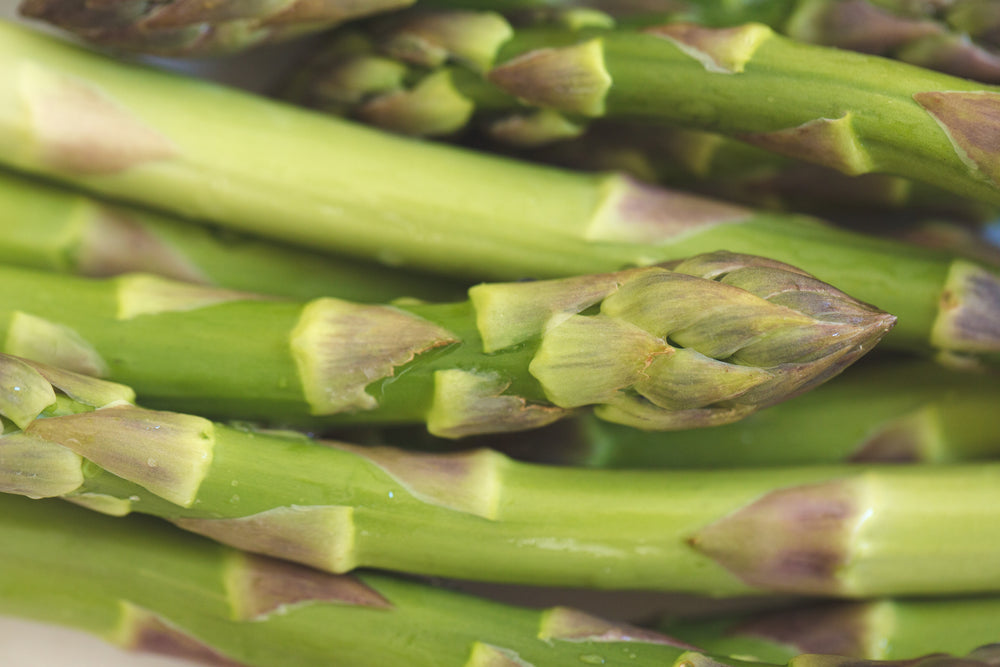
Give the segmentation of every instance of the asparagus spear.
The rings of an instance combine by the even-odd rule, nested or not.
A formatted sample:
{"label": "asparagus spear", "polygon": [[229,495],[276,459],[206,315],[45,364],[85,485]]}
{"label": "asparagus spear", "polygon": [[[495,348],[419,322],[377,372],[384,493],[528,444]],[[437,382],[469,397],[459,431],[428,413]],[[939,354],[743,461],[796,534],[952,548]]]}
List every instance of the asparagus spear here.
{"label": "asparagus spear", "polygon": [[973,597],[939,600],[897,600],[887,599],[852,602],[831,602],[726,618],[673,620],[660,625],[662,631],[713,652],[731,655],[752,656],[760,661],[782,663],[802,653],[829,653],[873,660],[897,660],[937,652],[963,654],[995,639],[1000,617],[1000,599],[993,597]]}
{"label": "asparagus spear", "polygon": [[364,305],[326,297],[304,303],[275,301],[249,294],[177,283],[139,273],[101,282],[0,266],[0,324],[6,352],[131,383],[151,406],[301,425],[367,422],[426,423],[431,432],[447,437],[533,428],[592,405],[601,418],[651,429],[687,428],[731,421],[804,391],[833,376],[870,349],[893,324],[894,318],[785,265],[754,257],[716,253],[665,266],[533,283],[483,284],[470,289],[470,301],[448,304]]}
{"label": "asparagus spear", "polygon": [[[645,123],[599,121],[583,124],[549,111],[525,112],[520,102],[459,67],[445,64],[428,73],[425,65],[407,62],[406,42],[422,40],[420,22],[398,24],[390,31],[379,30],[381,22],[373,22],[366,31],[356,28],[339,30],[304,64],[297,67],[281,92],[282,97],[306,107],[356,119],[393,132],[418,136],[458,138],[467,144],[547,163],[590,170],[618,170],[646,180],[760,207],[819,213],[826,216],[852,209],[871,215],[873,210],[936,212],[987,222],[996,216],[996,208],[925,184],[883,174],[848,175],[831,168],[805,164],[718,134]],[[479,20],[492,21],[490,14],[481,14]],[[475,25],[463,32],[476,35]]]}
{"label": "asparagus spear", "polygon": [[320,2],[308,0],[224,0],[213,2],[194,0],[114,0],[110,2],[91,2],[87,0],[23,0],[19,8],[23,16],[47,21],[87,39],[111,48],[168,56],[201,56],[231,53],[262,44],[288,39],[325,29],[344,21],[383,11],[409,6],[415,0],[331,0]]}
{"label": "asparagus spear", "polygon": [[851,294],[895,314],[901,322],[889,338],[897,348],[989,359],[1000,352],[997,322],[1000,281],[992,271],[943,255],[832,229],[810,219],[769,215],[638,184],[615,174],[586,175],[550,169],[391,136],[175,75],[123,65],[7,24],[0,25],[0,159],[12,166],[241,230],[327,250],[480,279],[539,278],[614,270],[719,250],[766,255],[801,268]]}
{"label": "asparagus spear", "polygon": [[[761,663],[709,654],[655,632],[597,618],[570,608],[529,609],[505,605],[379,574],[333,575],[228,549],[140,518],[112,519],[52,501],[33,501],[0,495],[0,612],[80,628],[131,650],[155,652],[216,665],[270,667],[383,666],[389,664],[436,667],[574,666],[584,664],[659,666],[769,667]],[[797,667],[879,667],[883,664],[828,656],[806,655],[777,663]],[[968,654],[961,667],[987,667],[998,664],[995,648],[984,647]],[[910,667],[940,667],[942,656],[914,661]]]}
{"label": "asparagus spear", "polygon": [[[525,460],[603,468],[702,468],[832,464],[848,462],[947,463],[998,458],[1000,416],[993,407],[1000,403],[1000,384],[994,376],[949,370],[926,362],[899,359],[890,361],[874,360],[855,366],[828,383],[804,395],[736,423],[713,428],[661,433],[652,433],[615,425],[583,415],[519,437],[492,436],[473,439],[462,446],[489,446]],[[378,434],[382,443],[400,442],[410,447],[421,437],[413,432],[391,432]],[[443,449],[443,445],[433,442],[421,443],[423,449]]]}
{"label": "asparagus spear", "polygon": [[[887,173],[919,180],[992,203],[1000,203],[1000,188],[991,137],[995,131],[1000,88],[952,77],[881,58],[826,47],[807,45],[781,36],[759,23],[716,29],[685,23],[668,23],[637,29],[584,28],[576,30],[541,25],[515,29],[493,13],[490,29],[472,12],[416,13],[396,41],[401,51],[423,64],[439,64],[449,59],[465,63],[507,94],[531,106],[585,118],[616,118],[662,122],[726,134],[778,153],[831,167],[848,174]],[[469,23],[487,36],[475,39],[476,50],[450,35],[467,33]]]}
{"label": "asparagus spear", "polygon": [[128,388],[6,357],[3,413],[11,424],[0,439],[0,490],[35,497],[63,497],[107,513],[148,512],[230,545],[336,572],[368,567],[486,581],[599,588],[665,590],[721,595],[773,592],[844,597],[887,595],[934,595],[1000,591],[1000,509],[995,501],[1000,465],[782,468],[698,471],[607,471],[537,466],[514,462],[488,449],[441,456],[306,440],[304,436],[240,430],[186,414],[151,411],[130,404]]}
{"label": "asparagus spear", "polygon": [[366,302],[386,301],[405,296],[438,300],[462,298],[462,287],[442,278],[387,268],[377,264],[339,258],[209,228],[150,211],[108,203],[8,172],[0,172],[0,260],[4,263],[89,276],[108,276],[133,271],[143,271],[187,282],[304,299],[331,296]]}

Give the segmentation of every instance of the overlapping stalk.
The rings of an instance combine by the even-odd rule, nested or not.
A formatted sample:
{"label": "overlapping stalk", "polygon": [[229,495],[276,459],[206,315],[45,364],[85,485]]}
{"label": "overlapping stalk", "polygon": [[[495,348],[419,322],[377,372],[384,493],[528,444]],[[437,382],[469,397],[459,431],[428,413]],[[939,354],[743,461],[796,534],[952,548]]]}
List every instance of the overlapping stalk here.
{"label": "overlapping stalk", "polygon": [[898,660],[931,653],[964,654],[978,646],[994,641],[1000,618],[1000,598],[987,596],[938,600],[901,600],[883,599],[854,602],[832,602],[725,618],[695,619],[662,623],[660,629],[675,637],[716,653],[749,656],[765,662],[783,663],[802,653],[829,653],[873,660]]}
{"label": "overlapping stalk", "polygon": [[409,6],[415,0],[326,0],[319,2],[308,0],[227,0],[208,2],[197,0],[115,0],[111,2],[91,2],[87,0],[23,0],[19,8],[23,16],[47,21],[105,47],[168,56],[200,56],[224,54],[271,42],[282,41],[325,29],[345,21],[380,12]]}
{"label": "overlapping stalk", "polygon": [[754,257],[714,252],[671,265],[531,283],[482,284],[469,290],[470,301],[447,304],[366,305],[326,297],[303,303],[277,301],[251,294],[174,282],[138,273],[100,282],[0,266],[0,324],[6,352],[132,384],[148,405],[215,415],[298,425],[365,422],[426,423],[430,432],[447,437],[534,428],[560,419],[579,409],[594,408],[601,418],[649,429],[670,429],[726,423],[798,394],[835,375],[866,352],[890,329],[896,319],[788,266]]}
{"label": "overlapping stalk", "polygon": [[[927,362],[867,360],[815,390],[733,424],[667,433],[652,433],[615,425],[583,415],[529,434],[489,437],[462,444],[466,446],[490,446],[520,459],[599,468],[731,468],[767,466],[834,464],[847,462],[888,463],[951,463],[997,458],[1000,448],[996,434],[1000,429],[1000,414],[993,408],[1000,403],[1000,382],[992,375],[952,371]],[[420,434],[390,432],[377,434],[382,443],[421,444],[424,449],[441,449],[443,443],[420,441]]]}
{"label": "overlapping stalk", "polygon": [[756,206],[816,213],[829,217],[850,209],[870,216],[875,211],[905,211],[916,215],[943,214],[988,222],[996,216],[996,208],[922,183],[884,174],[849,175],[828,167],[809,165],[716,133],[650,123],[572,119],[550,111],[527,112],[519,100],[498,90],[459,62],[430,63],[428,52],[445,48],[435,43],[455,40],[460,28],[473,35],[497,30],[499,17],[485,13],[475,16],[452,16],[452,32],[423,16],[372,22],[366,30],[351,28],[336,32],[307,62],[296,67],[280,93],[289,100],[314,109],[359,120],[389,131],[416,136],[461,138],[465,143],[569,168],[620,171],[648,181]]}
{"label": "overlapping stalk", "polygon": [[[615,118],[670,123],[687,128],[719,132],[781,154],[830,167],[848,174],[887,173],[922,181],[995,204],[1000,202],[1000,189],[995,146],[988,139],[997,132],[1000,88],[941,74],[886,59],[797,42],[754,23],[716,30],[689,23],[666,23],[636,29],[597,27],[576,30],[550,26],[515,28],[497,14],[455,13],[415,14],[396,42],[397,49],[425,66],[457,61],[524,105],[579,118]],[[461,90],[450,91],[446,72],[433,81],[453,97],[462,98]]]}
{"label": "overlapping stalk", "polygon": [[[853,174],[879,172],[909,177],[994,203],[1000,202],[995,148],[986,137],[995,133],[1000,88],[935,73],[884,59],[797,42],[780,36],[760,23],[713,29],[689,23],[667,23],[636,29],[581,28],[532,26],[516,29],[493,13],[487,22],[480,13],[417,13],[396,35],[395,48],[419,64],[434,66],[449,61],[461,63],[506,94],[530,106],[575,117],[639,119],[728,134],[769,150]],[[470,27],[483,34],[477,42],[492,44],[493,50],[472,50],[453,35],[469,33]],[[447,91],[449,75],[443,72],[437,85]],[[459,86],[450,95],[463,99]]]}
{"label": "overlapping stalk", "polygon": [[[334,575],[228,549],[148,520],[108,518],[61,503],[0,496],[0,612],[75,627],[132,650],[159,653],[214,665],[257,667],[328,667],[335,664],[359,667],[404,664],[414,667],[556,667],[595,664],[734,667],[784,665],[795,667],[881,667],[881,663],[810,654],[765,664],[700,651],[659,633],[605,620],[565,607],[534,610],[504,605],[378,574]],[[972,651],[960,664],[964,667],[989,667],[1000,663],[994,646]],[[939,667],[941,656],[913,661],[912,667]]]}
{"label": "overlapping stalk", "polygon": [[456,9],[487,10],[506,12],[592,8],[611,13],[627,20],[649,22],[653,16],[661,20],[688,21],[715,27],[729,27],[748,22],[763,23],[796,40],[893,57],[912,64],[990,83],[1000,83],[1000,12],[990,0],[950,0],[946,2],[913,2],[906,0],[770,0],[766,2],[734,2],[730,0],[656,0],[641,2],[586,2],[540,0],[424,0],[420,6]]}
{"label": "overlapping stalk", "polygon": [[958,466],[818,467],[699,471],[599,471],[520,464],[487,449],[450,455],[423,455],[391,449],[308,442],[303,436],[239,430],[194,416],[134,408],[126,388],[5,357],[3,414],[11,425],[0,439],[0,490],[36,497],[60,496],[108,513],[148,512],[232,546],[337,572],[367,567],[478,580],[579,587],[686,591],[715,595],[741,595],[767,592],[844,597],[887,595],[937,595],[1000,591],[1000,510],[995,502],[1000,466],[991,464]]}
{"label": "overlapping stalk", "polygon": [[889,339],[898,348],[990,359],[1000,351],[997,305],[1000,282],[995,274],[967,261],[832,229],[810,219],[769,215],[638,184],[615,174],[587,175],[544,168],[390,136],[211,85],[160,72],[126,66],[5,24],[0,30],[0,158],[12,166],[234,228],[322,249],[479,279],[537,278],[616,270],[723,249],[769,256],[799,267],[853,295],[895,314],[901,322]]}
{"label": "overlapping stalk", "polygon": [[428,275],[387,268],[379,264],[335,257],[228,232],[222,232],[158,213],[127,206],[115,205],[9,172],[0,172],[0,261],[10,264],[89,276],[110,276],[135,270],[192,283],[304,299],[328,296],[368,302],[388,301],[402,297],[442,300],[463,298],[464,289],[454,282]]}

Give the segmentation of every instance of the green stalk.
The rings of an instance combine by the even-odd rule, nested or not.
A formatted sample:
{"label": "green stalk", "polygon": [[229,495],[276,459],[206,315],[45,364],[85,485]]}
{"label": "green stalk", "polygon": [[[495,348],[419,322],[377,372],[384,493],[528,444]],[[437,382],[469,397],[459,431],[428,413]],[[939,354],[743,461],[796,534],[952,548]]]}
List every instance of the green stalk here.
{"label": "green stalk", "polygon": [[[644,186],[615,174],[586,175],[550,169],[391,136],[206,83],[118,63],[9,25],[0,28],[0,159],[12,166],[231,228],[317,248],[478,279],[538,278],[617,270],[718,250],[763,254],[796,266],[898,316],[901,323],[889,340],[898,348],[991,358],[1000,351],[996,313],[1000,283],[995,274],[954,258],[828,228],[810,219],[757,214],[744,209]],[[80,118],[89,119],[83,133]]]}
{"label": "green stalk", "polygon": [[[552,667],[600,664],[647,666],[765,667],[769,665],[705,654],[659,633],[600,619],[564,606],[538,610],[505,605],[378,574],[334,575],[235,551],[140,518],[112,519],[53,501],[33,501],[0,495],[0,612],[85,630],[124,648],[219,665],[257,667],[382,667],[390,663],[418,667]],[[881,667],[871,663],[813,655],[775,662],[793,667]],[[965,667],[986,667],[997,664],[996,649],[983,647],[960,663]],[[940,662],[915,661],[912,667],[930,667]]]}
{"label": "green stalk", "polygon": [[[690,23],[666,23],[637,29],[600,27],[575,30],[548,26],[506,27],[507,39],[498,40],[492,53],[477,54],[472,66],[503,91],[529,105],[574,116],[662,122],[729,135],[774,152],[830,167],[848,174],[887,173],[922,181],[994,204],[1000,203],[1000,171],[994,145],[988,140],[999,126],[1000,87],[986,85],[872,56],[796,42],[757,22],[717,30]],[[418,32],[426,30],[434,50],[460,60],[469,55],[435,39],[449,18],[463,25],[471,21],[468,13],[417,15]]]}
{"label": "green stalk", "polygon": [[817,212],[828,217],[844,208],[897,210],[903,208],[961,215],[985,221],[995,218],[996,208],[925,184],[883,174],[848,175],[831,168],[805,164],[715,133],[654,124],[609,120],[586,122],[547,110],[526,110],[522,102],[493,86],[480,75],[480,69],[512,34],[509,24],[493,13],[424,13],[404,14],[335,32],[304,64],[299,64],[281,92],[283,97],[303,106],[355,119],[397,133],[428,137],[456,137],[474,145],[501,146],[516,156],[574,168],[624,171],[645,180],[757,206]]}
{"label": "green stalk", "polygon": [[993,596],[936,600],[898,600],[888,599],[854,602],[834,602],[726,618],[675,620],[661,624],[660,630],[712,652],[729,655],[750,656],[764,662],[783,663],[802,653],[828,653],[872,660],[899,660],[932,653],[964,654],[980,645],[995,641],[997,628],[1000,623],[1000,599]]}
{"label": "green stalk", "polygon": [[469,290],[470,301],[448,304],[365,305],[326,297],[303,303],[277,301],[251,294],[179,283],[139,273],[101,281],[0,266],[0,332],[5,352],[132,384],[149,405],[226,417],[315,426],[334,423],[426,423],[430,432],[447,437],[535,428],[591,406],[605,419],[651,429],[689,428],[731,421],[800,393],[833,376],[870,349],[892,325],[895,319],[787,266],[753,257],[716,252],[673,265],[533,283],[482,284]]}
{"label": "green stalk", "polygon": [[460,298],[464,291],[457,285],[436,277],[386,268],[377,264],[337,258],[230,233],[218,231],[150,211],[108,203],[8,172],[0,172],[0,261],[9,264],[89,276],[108,276],[138,270],[187,282],[302,299],[329,296],[368,302],[387,301],[404,296],[438,300]]}
{"label": "green stalk", "polygon": [[[655,434],[604,422],[584,415],[517,439],[501,436],[465,444],[490,446],[528,460],[604,468],[700,468],[835,464],[847,462],[947,463],[995,459],[1000,451],[1000,414],[993,408],[1000,403],[1000,382],[991,375],[951,371],[929,363],[900,360],[879,363],[874,360],[853,367],[834,380],[802,396],[732,424],[711,428]],[[382,438],[391,441],[397,437],[391,434]]]}
{"label": "green stalk", "polygon": [[168,56],[212,56],[238,52],[258,45],[281,41],[329,28],[342,22],[375,13],[410,6],[414,0],[332,0],[321,2],[306,0],[225,0],[210,2],[186,0],[116,0],[112,2],[97,3],[80,0],[22,0],[18,10],[24,16],[49,22],[107,48]]}
{"label": "green stalk", "polygon": [[487,449],[442,456],[307,440],[304,436],[239,430],[190,415],[151,411],[130,405],[128,388],[8,358],[3,361],[8,390],[2,412],[11,423],[0,440],[0,490],[35,497],[60,496],[108,513],[147,512],[232,546],[336,572],[368,567],[483,581],[614,589],[667,590],[725,596],[771,592],[842,597],[955,594],[1000,591],[1000,509],[995,501],[1000,465],[852,467],[837,466],[705,471],[601,471],[519,464]]}
{"label": "green stalk", "polygon": [[714,27],[730,27],[750,22],[763,23],[795,40],[895,58],[915,65],[993,84],[1000,83],[1000,12],[992,0],[951,0],[947,2],[913,2],[906,0],[770,0],[763,2],[720,0],[648,0],[637,2],[550,0],[424,0],[419,5],[433,8],[499,11],[516,15],[520,12],[581,14],[594,8],[632,24],[654,21],[687,21]]}

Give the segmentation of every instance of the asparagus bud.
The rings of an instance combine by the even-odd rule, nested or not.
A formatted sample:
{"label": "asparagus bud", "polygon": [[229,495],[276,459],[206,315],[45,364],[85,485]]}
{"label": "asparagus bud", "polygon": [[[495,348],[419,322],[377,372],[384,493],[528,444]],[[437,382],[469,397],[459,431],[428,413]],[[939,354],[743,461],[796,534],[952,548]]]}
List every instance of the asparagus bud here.
{"label": "asparagus bud", "polygon": [[[199,413],[313,425],[359,422],[426,422],[431,432],[448,437],[531,428],[557,420],[578,408],[595,407],[602,418],[645,428],[671,429],[730,422],[799,393],[833,376],[869,350],[892,326],[896,319],[786,265],[754,257],[720,252],[661,267],[529,283],[485,284],[470,289],[470,301],[459,304],[363,305],[325,297],[305,303],[277,302],[248,294],[176,283],[136,273],[105,282],[5,268],[5,352],[125,381],[158,407],[192,406]],[[235,322],[243,322],[238,343],[231,335]],[[248,376],[246,359],[253,359],[255,371]]]}

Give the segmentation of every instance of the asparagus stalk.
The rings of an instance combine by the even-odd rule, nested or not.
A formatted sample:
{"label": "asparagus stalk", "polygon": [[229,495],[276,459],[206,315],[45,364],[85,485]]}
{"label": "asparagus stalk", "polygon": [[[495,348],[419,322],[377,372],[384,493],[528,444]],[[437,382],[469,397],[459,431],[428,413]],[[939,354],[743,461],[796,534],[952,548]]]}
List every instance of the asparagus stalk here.
{"label": "asparagus stalk", "polygon": [[519,464],[487,449],[441,456],[309,441],[304,436],[240,430],[190,415],[152,411],[130,405],[128,388],[7,357],[3,361],[7,387],[3,409],[10,426],[0,438],[0,490],[35,497],[60,496],[107,513],[148,512],[232,546],[338,573],[364,567],[496,582],[617,589],[671,590],[714,595],[742,595],[767,592],[852,598],[885,595],[935,595],[1000,591],[1000,509],[995,501],[1000,465],[852,467],[835,466],[709,471],[603,471]]}
{"label": "asparagus stalk", "polygon": [[333,257],[227,232],[221,232],[150,211],[108,203],[8,172],[0,172],[0,261],[9,264],[96,277],[141,271],[187,282],[303,299],[331,296],[366,302],[387,301],[404,296],[438,300],[461,298],[463,290],[453,282],[432,276],[386,268],[377,264]]}
{"label": "asparagus stalk", "polygon": [[946,2],[914,2],[906,0],[770,0],[766,2],[742,2],[730,0],[647,0],[633,3],[556,0],[424,0],[420,6],[453,9],[489,10],[513,13],[535,11],[578,13],[580,8],[591,8],[612,14],[631,23],[655,20],[687,21],[715,27],[729,27],[749,22],[763,23],[796,40],[891,57],[956,76],[1000,84],[1000,11],[991,0],[950,0]]}
{"label": "asparagus stalk", "polygon": [[[328,667],[335,664],[359,667],[404,664],[416,667],[573,666],[583,664],[743,667],[769,665],[709,654],[656,632],[607,621],[564,606],[538,610],[509,606],[378,574],[333,575],[224,548],[161,524],[136,518],[112,519],[52,501],[33,501],[0,495],[0,612],[80,628],[131,650],[161,653],[216,665],[259,667]],[[882,667],[878,664],[828,656],[805,655],[774,663],[797,667]],[[995,647],[974,650],[960,664],[964,667],[987,667],[998,664]],[[913,661],[912,667],[941,665],[941,656]]]}
{"label": "asparagus stalk", "polygon": [[151,406],[298,425],[369,422],[426,423],[431,432],[448,437],[531,428],[553,422],[578,409],[593,407],[602,418],[650,429],[688,428],[731,421],[800,393],[833,376],[870,349],[893,324],[894,318],[785,265],[749,256],[716,253],[665,266],[533,283],[483,284],[470,289],[470,301],[448,304],[365,305],[326,297],[303,303],[269,300],[255,295],[177,283],[139,273],[100,282],[0,266],[0,326],[6,352],[130,383]]}
{"label": "asparagus stalk", "polygon": [[730,655],[751,656],[764,662],[783,663],[802,653],[828,653],[872,660],[898,660],[931,653],[963,654],[995,639],[1000,617],[1000,600],[994,597],[974,597],[938,600],[898,600],[886,599],[852,602],[831,602],[762,613],[724,618],[673,620],[661,624],[660,630],[712,652]]}
{"label": "asparagus stalk", "polygon": [[[474,439],[463,446],[491,446],[519,459],[602,468],[722,468],[833,464],[849,462],[940,463],[997,459],[1000,416],[993,407],[1000,403],[1000,384],[994,376],[943,369],[940,365],[908,360],[870,361],[856,366],[816,390],[735,423],[714,428],[661,433],[652,433],[615,425],[584,415],[517,438],[497,436]],[[380,435],[382,442],[406,442],[409,447],[421,436],[391,432]],[[435,443],[427,442],[421,448],[430,450]]]}
{"label": "asparagus stalk", "polygon": [[217,2],[204,2],[196,0],[115,0],[111,2],[90,2],[86,0],[22,0],[19,10],[25,17],[44,20],[103,46],[122,50],[169,56],[202,56],[232,53],[262,44],[284,40],[325,29],[347,20],[411,5],[414,0],[335,0],[320,2],[305,0],[225,0]]}
{"label": "asparagus stalk", "polygon": [[[574,168],[622,170],[643,179],[759,206],[778,208],[790,200],[793,209],[829,213],[846,207],[896,209],[906,206],[962,214],[986,221],[995,217],[996,208],[942,190],[934,186],[883,174],[848,175],[831,168],[805,164],[715,133],[660,125],[604,120],[584,123],[547,110],[526,112],[523,103],[486,82],[476,70],[481,61],[491,58],[491,50],[472,58],[469,44],[487,44],[494,50],[511,35],[507,23],[493,13],[412,14],[407,18],[395,17],[337,31],[303,64],[296,68],[280,95],[304,106],[356,119],[395,132],[417,136],[459,137],[475,145],[506,147],[517,155]],[[460,132],[469,125],[473,132]]]}
{"label": "asparagus stalk", "polygon": [[[491,14],[491,29],[472,13],[416,14],[397,41],[424,65],[453,60],[465,62],[502,91],[530,106],[585,118],[615,118],[662,122],[734,136],[762,148],[855,175],[874,172],[899,175],[943,187],[964,196],[1000,204],[1000,188],[991,138],[996,130],[995,110],[1000,104],[1000,89],[877,57],[797,42],[779,35],[761,23],[714,29],[688,23],[668,23],[637,29],[584,28],[577,30],[548,26],[514,27]],[[449,36],[467,33],[469,23],[487,36],[475,40],[476,50]]]}
{"label": "asparagus stalk", "polygon": [[718,134],[661,125],[604,121],[583,124],[549,111],[525,113],[521,102],[451,64],[428,69],[392,56],[408,40],[420,40],[419,24],[384,32],[374,22],[369,33],[355,28],[339,31],[303,65],[299,65],[281,92],[284,98],[310,108],[355,119],[396,133],[429,137],[459,138],[467,144],[528,159],[578,169],[620,171],[644,180],[764,208],[797,210],[825,215],[851,210],[870,213],[874,210],[931,212],[987,222],[996,216],[996,208],[925,184],[883,174],[848,175],[831,168],[805,164]]}
{"label": "asparagus stalk", "polygon": [[585,175],[536,166],[395,137],[183,77],[120,64],[4,23],[0,30],[0,159],[12,166],[221,225],[326,250],[479,279],[540,278],[615,270],[719,250],[766,255],[796,266],[898,316],[901,322],[889,339],[896,348],[991,359],[1000,351],[997,320],[999,281],[994,273],[951,257],[832,229],[810,219],[769,215],[638,184],[615,174]]}

